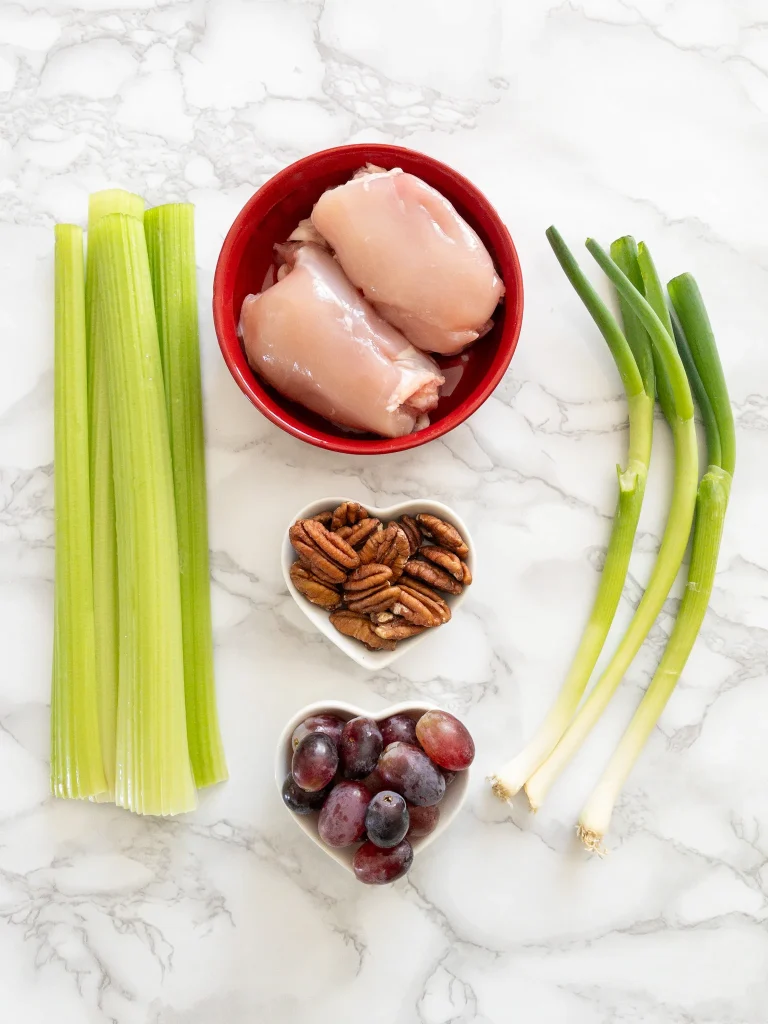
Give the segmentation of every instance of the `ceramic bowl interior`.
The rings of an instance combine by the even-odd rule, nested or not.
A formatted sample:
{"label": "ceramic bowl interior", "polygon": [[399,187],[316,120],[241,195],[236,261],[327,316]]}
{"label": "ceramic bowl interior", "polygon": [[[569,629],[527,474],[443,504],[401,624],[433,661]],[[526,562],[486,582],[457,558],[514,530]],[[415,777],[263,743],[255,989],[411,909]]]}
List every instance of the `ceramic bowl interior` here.
{"label": "ceramic bowl interior", "polygon": [[[292,754],[291,737],[296,727],[310,715],[324,713],[332,713],[345,720],[360,716],[370,717],[379,722],[394,714],[407,713],[416,720],[425,712],[438,706],[426,701],[401,702],[377,712],[371,712],[345,702],[333,701],[312,703],[298,711],[287,723],[278,740],[275,763],[275,779],[279,794],[290,770]],[[415,856],[435,841],[449,826],[460,810],[466,798],[471,768],[457,774],[440,804],[440,818],[436,829],[430,834],[412,841]],[[318,835],[316,813],[304,816],[295,814],[286,807],[287,811],[301,830],[315,842],[329,857],[351,872],[353,855],[357,847],[338,849],[327,846]]]}
{"label": "ceramic bowl interior", "polygon": [[[215,327],[222,353],[237,384],[254,405],[274,423],[295,436],[318,447],[351,454],[378,454],[410,449],[445,434],[475,412],[498,385],[514,353],[522,323],[523,291],[519,261],[508,230],[489,201],[474,185],[447,165],[413,150],[390,145],[360,144],[323,151],[302,159],[279,172],[258,190],[238,215],[223,244],[215,274],[213,307]],[[391,439],[346,431],[287,399],[257,377],[249,367],[237,330],[244,296],[262,289],[274,273],[274,243],[284,242],[300,220],[308,216],[323,191],[346,182],[358,168],[370,162],[388,169],[399,167],[422,178],[448,198],[485,243],[504,282],[507,294],[494,315],[494,328],[463,355],[438,359],[448,381],[428,427],[405,437]]]}
{"label": "ceramic bowl interior", "polygon": [[[313,502],[298,512],[286,527],[281,554],[283,573],[287,588],[308,619],[333,643],[359,665],[369,670],[382,670],[424,640],[433,631],[429,630],[398,643],[394,651],[370,651],[360,642],[338,632],[330,622],[329,613],[324,609],[309,602],[295,587],[290,577],[290,567],[296,559],[296,554],[287,535],[291,525],[298,519],[310,518],[322,511],[334,509],[343,502],[352,499],[339,497],[326,497]],[[384,521],[395,519],[404,514],[428,513],[436,516],[452,524],[464,538],[469,548],[469,554],[466,561],[472,573],[476,573],[473,541],[466,525],[454,511],[440,502],[418,499],[399,503],[388,507],[377,508],[363,501],[370,514]],[[450,606],[453,615],[466,598],[469,588],[465,588],[460,595],[442,595]],[[451,621],[437,628],[441,630],[451,630]]]}

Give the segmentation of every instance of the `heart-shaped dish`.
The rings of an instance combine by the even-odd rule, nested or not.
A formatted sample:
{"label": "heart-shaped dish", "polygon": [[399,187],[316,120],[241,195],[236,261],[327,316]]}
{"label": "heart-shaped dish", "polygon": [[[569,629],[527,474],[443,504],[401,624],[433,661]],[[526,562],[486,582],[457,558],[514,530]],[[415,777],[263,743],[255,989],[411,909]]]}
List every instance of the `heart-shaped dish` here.
{"label": "heart-shaped dish", "polygon": [[[329,614],[326,610],[313,604],[297,591],[290,576],[290,569],[297,556],[289,540],[289,528],[299,519],[309,518],[321,512],[334,509],[343,502],[351,499],[347,497],[326,497],[313,502],[294,515],[285,531],[281,555],[283,573],[287,588],[296,602],[307,617],[327,638],[359,665],[370,670],[383,669],[422,641],[432,630],[427,630],[399,643],[394,651],[370,651],[362,643],[337,631],[330,621]],[[474,576],[475,572],[474,546],[466,525],[458,515],[445,505],[434,500],[419,499],[410,500],[379,509],[362,501],[370,514],[384,521],[395,519],[404,514],[426,513],[434,515],[453,525],[463,537],[469,549],[469,554],[465,560]],[[466,586],[459,596],[442,594],[454,615],[465,599],[467,592]],[[449,622],[436,628],[440,630],[451,629]]]}
{"label": "heart-shaped dish", "polygon": [[[407,714],[416,720],[427,711],[436,708],[435,704],[424,701],[413,701],[401,702],[377,712],[370,712],[346,702],[336,701],[323,701],[308,705],[298,711],[287,723],[278,740],[275,763],[275,780],[282,803],[282,786],[290,771],[292,758],[291,737],[296,727],[311,715],[325,713],[334,714],[345,720],[360,716],[368,717],[380,722],[394,714]],[[458,773],[446,792],[440,804],[440,817],[436,829],[427,836],[411,840],[414,854],[418,854],[440,836],[449,826],[460,810],[466,798],[471,768]],[[301,830],[315,842],[329,857],[351,872],[353,856],[358,844],[340,849],[329,847],[320,839],[317,828],[318,814],[297,815],[285,807]]]}

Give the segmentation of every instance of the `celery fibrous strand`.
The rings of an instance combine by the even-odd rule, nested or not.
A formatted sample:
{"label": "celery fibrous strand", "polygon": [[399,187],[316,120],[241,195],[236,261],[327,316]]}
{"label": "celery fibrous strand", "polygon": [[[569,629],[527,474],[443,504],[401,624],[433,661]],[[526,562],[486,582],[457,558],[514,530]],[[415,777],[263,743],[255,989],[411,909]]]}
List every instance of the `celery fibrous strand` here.
{"label": "celery fibrous strand", "polygon": [[[688,543],[695,506],[698,470],[698,457],[691,394],[684,368],[672,337],[648,301],[597,243],[590,239],[586,246],[648,332],[668,381],[674,408],[672,427],[675,452],[675,471],[670,511],[656,562],[646,590],[625,634],[608,665],[552,753],[527,782],[525,789],[532,807],[538,808],[552,785],[602,714],[652,626],[679,570]],[[651,266],[650,254],[642,246],[638,253]]]}
{"label": "celery fibrous strand", "polygon": [[[552,226],[546,233],[557,259],[603,335],[618,367],[627,396],[629,411],[629,449],[626,469],[617,468],[619,491],[611,535],[597,593],[582,637],[556,701],[534,735],[521,752],[489,779],[494,791],[501,799],[510,800],[554,749],[577,708],[606,640],[623,590],[644,495],[652,440],[654,393],[653,363],[648,336],[630,308],[623,303],[624,333],[583,272],[557,230]],[[634,239],[618,239],[612,248],[623,265],[639,280]]]}
{"label": "celery fibrous strand", "polygon": [[194,809],[196,796],[187,747],[178,552],[171,459],[161,363],[146,244],[142,222],[125,214],[108,214],[96,224],[91,241],[101,295],[98,310],[106,339],[109,401],[114,471],[119,578],[119,611],[120,633],[115,803],[141,813],[172,814]]}
{"label": "celery fibrous strand", "polygon": [[51,787],[55,796],[71,798],[95,797],[106,789],[97,719],[88,437],[88,403],[84,268],[82,229],[73,225],[60,224],[55,230],[54,424],[55,551],[54,630],[51,730]]}
{"label": "celery fibrous strand", "polygon": [[171,448],[178,533],[187,728],[190,757],[196,783],[200,788],[225,780],[228,775],[218,722],[213,661],[204,435],[198,325],[194,231],[194,207],[190,204],[170,204],[147,210],[145,228],[159,335]]}

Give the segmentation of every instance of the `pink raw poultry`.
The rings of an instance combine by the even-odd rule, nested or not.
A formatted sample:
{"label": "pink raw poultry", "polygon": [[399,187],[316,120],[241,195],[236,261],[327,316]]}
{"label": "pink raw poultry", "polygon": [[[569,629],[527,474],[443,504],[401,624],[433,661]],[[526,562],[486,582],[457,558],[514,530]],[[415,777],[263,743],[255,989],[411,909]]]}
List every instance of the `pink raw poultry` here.
{"label": "pink raw poultry", "polygon": [[324,192],[313,209],[312,224],[331,246],[348,277],[384,317],[420,349],[447,355],[457,353],[486,332],[491,326],[490,318],[505,289],[481,240],[444,197],[420,179],[399,169],[388,171],[368,167],[344,185]]}
{"label": "pink raw poultry", "polygon": [[245,297],[241,313],[241,329],[249,365],[281,393],[339,425],[395,438],[412,432],[427,424],[426,414],[436,406],[443,379],[435,362],[412,346],[360,296],[331,255],[312,243],[281,246],[290,271],[274,285],[260,294]]}

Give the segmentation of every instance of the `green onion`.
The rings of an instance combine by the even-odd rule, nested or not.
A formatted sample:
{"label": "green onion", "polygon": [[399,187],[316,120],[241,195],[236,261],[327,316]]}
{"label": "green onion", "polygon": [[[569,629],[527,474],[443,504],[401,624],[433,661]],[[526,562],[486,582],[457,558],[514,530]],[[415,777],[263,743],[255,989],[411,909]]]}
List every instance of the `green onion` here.
{"label": "green onion", "polygon": [[698,488],[696,519],[688,580],[671,636],[655,674],[637,710],[580,817],[579,834],[587,848],[599,851],[610,821],[616,799],[668,701],[684,668],[699,632],[710,600],[735,462],[735,436],[730,402],[711,327],[697,285],[687,273],[669,283],[669,291],[679,323],[675,325],[678,345],[705,422],[709,466]]}
{"label": "green onion", "polygon": [[[538,808],[557,777],[579,747],[603,712],[652,626],[679,570],[688,542],[696,501],[698,469],[698,458],[691,392],[683,365],[670,332],[652,306],[597,243],[591,239],[586,242],[588,249],[648,332],[669,386],[669,394],[673,407],[670,411],[675,452],[675,473],[670,511],[656,563],[646,590],[627,630],[607,667],[550,756],[526,783],[526,792],[532,807]],[[638,251],[638,262],[647,291],[657,276],[647,249],[641,244]]]}
{"label": "green onion", "polygon": [[98,316],[106,339],[109,403],[114,471],[119,579],[119,611],[120,633],[115,803],[141,813],[172,814],[194,809],[196,798],[187,745],[178,550],[171,459],[159,345],[146,244],[142,222],[125,214],[108,214],[95,225],[90,245],[99,287]]}
{"label": "green onion", "polygon": [[[626,469],[617,468],[619,491],[612,531],[601,580],[584,633],[556,702],[526,747],[489,780],[496,795],[505,800],[511,799],[552,752],[573,717],[607,637],[623,590],[644,494],[652,441],[654,398],[654,375],[652,354],[647,334],[629,305],[622,299],[623,332],[582,271],[557,230],[550,226],[547,237],[560,264],[606,340],[617,366],[626,392],[629,409],[629,449]],[[614,242],[612,250],[620,264],[640,282],[634,239],[627,237]]]}
{"label": "green onion", "polygon": [[71,798],[90,798],[106,790],[97,716],[88,441],[88,400],[83,243],[81,228],[64,224],[55,227],[55,356],[54,409],[55,456],[55,547],[54,642],[51,733],[51,787],[55,796]]}
{"label": "green onion", "polygon": [[[97,704],[102,754],[107,790],[98,800],[114,800],[116,722],[118,683],[118,582],[113,471],[110,432],[105,337],[98,315],[99,291],[90,245],[86,266],[86,317],[88,344],[88,381],[91,509]],[[107,214],[123,212],[142,219],[145,202],[138,196],[121,190],[107,190],[90,195],[88,220],[89,240],[98,221]]]}
{"label": "green onion", "polygon": [[204,787],[227,779],[227,769],[219,730],[214,679],[203,420],[198,327],[194,236],[194,207],[189,204],[170,204],[149,210],[144,220],[157,319],[172,456],[179,549],[187,727],[190,757],[197,786]]}

